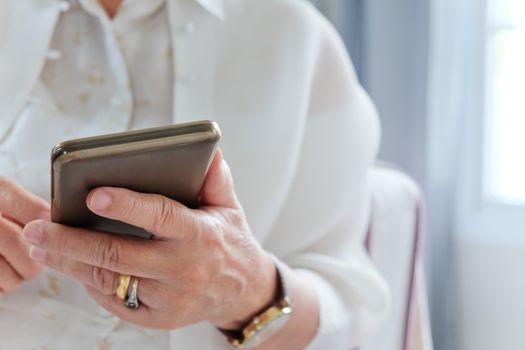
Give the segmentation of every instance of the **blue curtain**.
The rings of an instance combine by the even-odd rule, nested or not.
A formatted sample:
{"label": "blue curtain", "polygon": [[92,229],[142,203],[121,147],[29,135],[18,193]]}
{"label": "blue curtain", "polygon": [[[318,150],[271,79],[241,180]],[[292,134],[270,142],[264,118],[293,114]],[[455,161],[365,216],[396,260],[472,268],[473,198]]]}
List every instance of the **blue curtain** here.
{"label": "blue curtain", "polygon": [[[429,65],[433,38],[432,26],[436,11],[430,4],[440,4],[441,0],[312,0],[331,21],[339,31],[345,42],[356,67],[361,82],[371,96],[379,111],[383,131],[382,144],[379,157],[400,166],[420,183],[426,192],[430,206],[425,244],[425,258],[434,346],[437,350],[454,349],[454,321],[453,298],[450,286],[451,258],[450,216],[435,209],[436,195],[434,168],[428,164],[433,164],[435,132],[434,126],[442,121],[429,109],[434,109],[436,100],[434,79],[439,77]],[[450,52],[443,50],[444,63],[450,61]],[[454,12],[454,1],[450,0],[450,11]],[[451,91],[444,89],[443,95]],[[455,38],[453,31],[449,37]]]}
{"label": "blue curtain", "polygon": [[338,30],[342,37],[349,52],[359,77],[362,84],[366,87],[366,81],[363,73],[365,70],[364,66],[365,62],[364,57],[365,47],[364,49],[365,9],[364,0],[311,0],[330,20]]}

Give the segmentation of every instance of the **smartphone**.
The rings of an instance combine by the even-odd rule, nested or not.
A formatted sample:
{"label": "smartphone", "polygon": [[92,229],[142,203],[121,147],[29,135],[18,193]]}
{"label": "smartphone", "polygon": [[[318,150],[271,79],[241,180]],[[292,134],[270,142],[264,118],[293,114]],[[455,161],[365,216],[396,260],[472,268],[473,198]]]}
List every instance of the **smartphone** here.
{"label": "smartphone", "polygon": [[151,239],[151,233],[132,225],[98,216],[87,208],[86,197],[91,190],[101,186],[122,187],[138,192],[159,194],[175,200],[191,208],[199,207],[199,196],[221,135],[219,127],[214,121],[199,121],[127,132],[70,140],[58,144],[52,149],[51,162],[51,209],[53,222],[107,232],[132,235]]}

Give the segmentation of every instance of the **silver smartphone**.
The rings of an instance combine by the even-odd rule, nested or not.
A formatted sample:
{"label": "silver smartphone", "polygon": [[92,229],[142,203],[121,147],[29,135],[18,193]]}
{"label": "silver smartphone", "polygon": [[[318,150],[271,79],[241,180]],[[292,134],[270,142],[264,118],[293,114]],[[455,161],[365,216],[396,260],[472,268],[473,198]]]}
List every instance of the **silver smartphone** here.
{"label": "silver smartphone", "polygon": [[58,144],[52,149],[51,164],[52,171],[51,196],[52,220],[57,223],[113,233],[127,234],[146,238],[150,238],[152,234],[140,228],[121,222],[101,217],[90,211],[86,205],[86,197],[92,189],[102,186],[123,187],[137,192],[161,194],[192,208],[198,207],[200,192],[221,135],[219,127],[214,121],[198,121],[193,122],[127,132],[70,140]]}

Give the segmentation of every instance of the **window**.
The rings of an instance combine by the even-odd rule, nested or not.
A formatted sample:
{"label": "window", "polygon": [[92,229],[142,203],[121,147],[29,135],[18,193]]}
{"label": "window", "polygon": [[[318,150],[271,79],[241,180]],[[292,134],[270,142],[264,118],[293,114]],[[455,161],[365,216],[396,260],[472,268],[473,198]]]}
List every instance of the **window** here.
{"label": "window", "polygon": [[460,54],[468,58],[450,74],[461,74],[461,79],[468,82],[450,98],[460,99],[454,103],[461,106],[460,113],[455,117],[462,119],[460,138],[461,149],[457,156],[461,179],[456,196],[457,203],[456,218],[457,229],[465,236],[485,237],[483,239],[503,239],[525,241],[525,159],[525,0],[484,0],[479,3],[475,1],[462,2],[462,16],[472,12],[471,21],[457,35],[462,36]]}
{"label": "window", "polygon": [[491,200],[508,203],[525,203],[525,0],[488,0],[489,6],[487,13],[486,63],[485,118],[484,142],[484,195]]}

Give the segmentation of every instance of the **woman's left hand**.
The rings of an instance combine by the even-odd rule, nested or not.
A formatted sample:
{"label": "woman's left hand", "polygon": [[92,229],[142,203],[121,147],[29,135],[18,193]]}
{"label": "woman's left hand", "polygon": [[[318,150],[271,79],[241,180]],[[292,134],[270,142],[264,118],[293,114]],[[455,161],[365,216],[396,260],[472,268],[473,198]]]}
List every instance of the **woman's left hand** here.
{"label": "woman's left hand", "polygon": [[[272,301],[276,287],[276,272],[271,256],[265,252],[252,235],[243,211],[236,197],[229,168],[218,151],[212,162],[201,195],[203,207],[196,209],[190,209],[175,201],[160,195],[143,194],[120,188],[103,187],[92,190],[87,199],[87,206],[96,214],[138,226],[155,234],[155,239],[150,240],[91,231],[38,220],[30,223],[24,228],[24,236],[31,245],[30,253],[33,258],[82,282],[93,299],[109,311],[124,320],[141,326],[163,329],[173,329],[206,320],[221,328],[236,329]],[[115,294],[119,274],[128,274],[139,278],[138,296],[142,306],[137,310],[129,310]]]}

